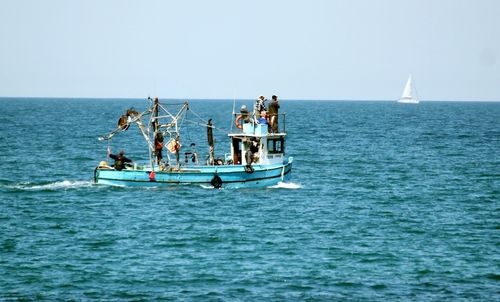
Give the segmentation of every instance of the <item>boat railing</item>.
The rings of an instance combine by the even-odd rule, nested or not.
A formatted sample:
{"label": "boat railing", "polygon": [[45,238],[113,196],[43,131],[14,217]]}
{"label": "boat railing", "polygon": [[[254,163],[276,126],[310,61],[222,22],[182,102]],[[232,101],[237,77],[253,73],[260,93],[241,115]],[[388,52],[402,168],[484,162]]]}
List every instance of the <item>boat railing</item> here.
{"label": "boat railing", "polygon": [[[248,122],[246,122],[241,119],[238,120],[239,128],[241,132],[249,134],[263,135],[268,133],[272,133],[271,120],[272,116],[267,116],[267,124],[259,124],[256,119],[253,115],[251,115]],[[286,133],[286,113],[281,113],[277,115],[277,133]],[[236,121],[240,115],[239,113],[233,113],[233,121]]]}

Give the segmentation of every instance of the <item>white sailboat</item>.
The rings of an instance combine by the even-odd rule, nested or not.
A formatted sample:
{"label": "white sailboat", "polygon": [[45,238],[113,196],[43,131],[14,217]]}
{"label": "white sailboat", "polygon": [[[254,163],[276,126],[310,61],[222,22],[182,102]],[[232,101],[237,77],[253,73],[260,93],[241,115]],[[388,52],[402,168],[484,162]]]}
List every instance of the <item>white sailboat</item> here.
{"label": "white sailboat", "polygon": [[420,102],[419,101],[416,95],[416,91],[414,86],[412,82],[412,75],[410,74],[403,91],[403,93],[401,97],[398,101],[398,103],[418,104]]}

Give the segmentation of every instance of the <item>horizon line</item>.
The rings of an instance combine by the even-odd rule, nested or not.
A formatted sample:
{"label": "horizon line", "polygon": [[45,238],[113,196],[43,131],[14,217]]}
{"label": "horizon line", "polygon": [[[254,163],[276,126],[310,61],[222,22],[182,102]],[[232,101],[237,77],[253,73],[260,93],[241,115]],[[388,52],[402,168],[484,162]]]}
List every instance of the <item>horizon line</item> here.
{"label": "horizon line", "polygon": [[[73,96],[71,97],[59,96],[55,97],[39,96],[0,96],[0,99],[61,99],[84,100],[133,100],[148,99],[143,97],[77,97]],[[376,102],[388,102],[397,101],[397,99],[313,99],[291,98],[280,98],[281,100],[292,101],[326,101],[326,102],[330,101],[361,102],[365,101]],[[246,100],[244,101],[255,100],[252,98],[187,98],[169,97],[161,98],[159,99],[168,100],[191,100],[196,101],[200,100],[213,101],[221,101]],[[500,102],[500,99],[496,100],[490,99],[486,100],[482,99],[461,99],[457,100],[447,99],[432,99],[424,100],[420,99],[420,102]]]}

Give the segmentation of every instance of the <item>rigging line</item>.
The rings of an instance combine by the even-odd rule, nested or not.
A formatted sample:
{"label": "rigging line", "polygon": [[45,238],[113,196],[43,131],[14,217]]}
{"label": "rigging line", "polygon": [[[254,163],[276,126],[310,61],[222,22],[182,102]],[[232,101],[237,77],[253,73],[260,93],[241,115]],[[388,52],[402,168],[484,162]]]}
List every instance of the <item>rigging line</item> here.
{"label": "rigging line", "polygon": [[[185,121],[189,123],[194,124],[205,127],[207,126],[206,122],[202,123],[195,121],[191,121],[193,120],[186,119]],[[214,127],[212,126],[212,128],[216,128]]]}
{"label": "rigging line", "polygon": [[[201,126],[206,127],[207,127],[207,124],[205,123],[201,123],[194,121],[193,121],[186,119],[186,123],[187,122]],[[223,128],[216,127],[213,125],[209,127],[211,127],[211,128],[221,132],[226,133],[228,132],[227,129]]]}
{"label": "rigging line", "polygon": [[[174,115],[165,108],[161,105],[163,104],[158,103],[158,106],[165,112],[169,115],[169,117],[177,123],[177,121],[181,116],[183,114],[188,110],[189,110],[189,105],[187,101],[186,102],[177,104],[175,105],[184,105],[176,115]],[[156,117],[156,119],[163,118],[165,117],[163,116],[161,117]],[[168,104],[166,105],[170,105],[172,104]]]}
{"label": "rigging line", "polygon": [[[203,118],[195,112],[191,110],[191,111],[200,121],[200,123],[193,121],[187,120],[192,123],[196,123],[201,126],[205,127],[207,126],[206,121],[207,120]],[[224,128],[219,128],[212,125],[211,128],[216,129],[217,131],[226,132],[227,134],[228,130]]]}
{"label": "rigging line", "polygon": [[183,103],[161,103],[165,106],[177,106],[185,104],[185,102],[181,102]]}
{"label": "rigging line", "polygon": [[[106,135],[104,135],[98,138],[100,140],[110,140],[115,134],[125,131],[119,125],[117,128]],[[149,109],[135,116],[130,122],[130,124],[135,123],[139,124],[141,120],[142,116],[146,115],[152,112]]]}
{"label": "rigging line", "polygon": [[199,118],[200,121],[204,122],[207,120],[203,118],[198,114],[194,111],[192,110],[190,110],[192,114],[198,118]]}
{"label": "rigging line", "polygon": [[187,120],[187,112],[186,110],[183,114],[179,115],[178,120],[181,122],[178,122],[178,130],[180,131],[182,127],[185,120]]}
{"label": "rigging line", "polygon": [[166,109],[159,103],[158,102],[158,106],[170,116],[170,118],[175,119],[175,116]]}
{"label": "rigging line", "polygon": [[110,140],[106,141],[108,142],[107,151],[106,150],[107,156],[107,160],[109,163],[110,159]]}
{"label": "rigging line", "polygon": [[[197,125],[200,125],[205,127],[207,126],[206,121],[206,119],[202,117],[194,111],[191,108],[190,110],[193,114],[194,115],[202,122]],[[212,125],[211,128],[216,129],[218,131],[224,132],[227,133],[229,129],[216,127]],[[193,121],[187,120],[189,122],[194,123],[198,123]]]}
{"label": "rigging line", "polygon": [[[185,114],[184,115],[183,119],[181,123],[185,123],[183,122],[188,121],[188,111],[190,110],[186,110]],[[185,137],[186,141],[191,142],[190,131],[186,131],[186,135]]]}
{"label": "rigging line", "polygon": [[[156,119],[158,120],[162,118],[171,118],[173,122],[164,125],[160,124],[160,127],[166,127],[166,129],[162,132],[163,134],[168,133],[169,137],[172,138],[173,136],[172,130],[175,132],[176,136],[178,135],[181,130],[182,126],[187,114],[187,109],[183,109],[178,112],[176,116],[158,116]],[[165,108],[161,108],[165,111],[166,111]],[[175,130],[171,129],[175,127]]]}
{"label": "rigging line", "polygon": [[[165,106],[177,106],[182,105],[186,102],[176,103],[162,103],[164,102],[160,103],[163,104]],[[145,100],[148,100],[151,105],[154,103],[154,98],[149,97]],[[159,100],[161,101],[160,98]]]}

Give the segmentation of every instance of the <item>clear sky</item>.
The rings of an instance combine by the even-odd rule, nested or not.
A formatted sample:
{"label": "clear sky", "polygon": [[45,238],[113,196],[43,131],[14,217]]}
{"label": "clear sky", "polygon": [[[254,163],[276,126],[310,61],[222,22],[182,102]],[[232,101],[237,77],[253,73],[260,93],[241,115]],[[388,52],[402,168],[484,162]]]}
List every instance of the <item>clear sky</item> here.
{"label": "clear sky", "polygon": [[135,97],[159,96],[163,98],[256,98],[260,93],[269,96],[275,93],[283,99],[311,99],[384,100],[397,99],[401,94],[408,75],[412,74],[421,100],[500,100],[500,0],[494,0],[274,0],[199,0],[152,1],[104,0],[0,0],[0,96],[27,97]]}

